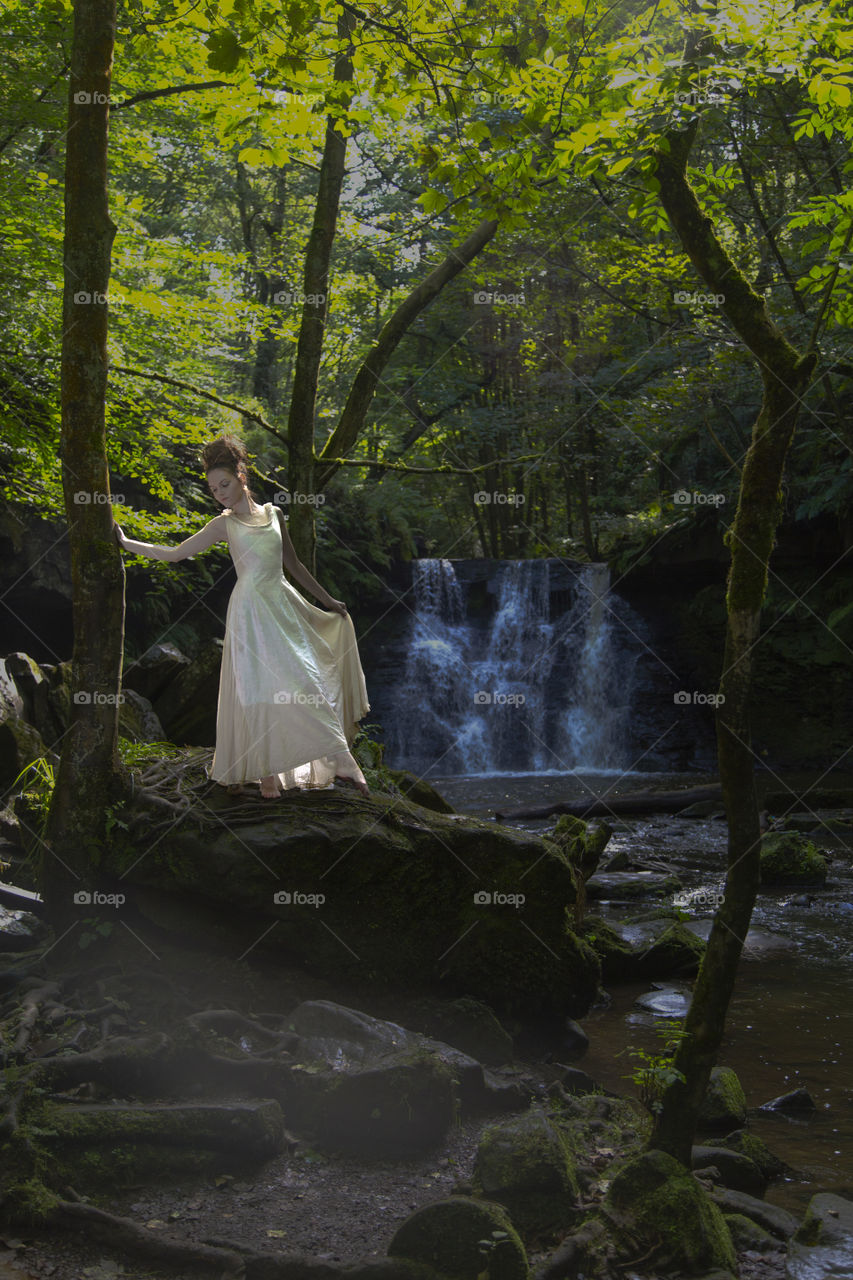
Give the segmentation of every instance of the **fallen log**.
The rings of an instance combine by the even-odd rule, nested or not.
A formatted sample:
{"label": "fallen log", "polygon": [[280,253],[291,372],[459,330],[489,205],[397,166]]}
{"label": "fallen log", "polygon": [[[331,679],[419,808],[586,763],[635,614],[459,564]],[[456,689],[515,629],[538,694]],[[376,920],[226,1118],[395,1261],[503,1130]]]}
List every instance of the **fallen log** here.
{"label": "fallen log", "polygon": [[647,791],[625,796],[617,796],[601,799],[590,797],[538,807],[530,807],[495,813],[495,821],[511,821],[524,818],[545,818],[555,815],[567,814],[581,818],[669,812],[675,813],[693,804],[711,801],[722,803],[722,790],[719,784],[672,791]]}

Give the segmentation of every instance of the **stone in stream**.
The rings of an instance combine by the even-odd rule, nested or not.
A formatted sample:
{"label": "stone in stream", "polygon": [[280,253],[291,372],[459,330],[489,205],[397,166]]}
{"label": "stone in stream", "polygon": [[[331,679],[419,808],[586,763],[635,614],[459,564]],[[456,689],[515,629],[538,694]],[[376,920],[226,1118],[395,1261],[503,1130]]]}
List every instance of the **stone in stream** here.
{"label": "stone in stream", "polygon": [[728,1214],[724,1216],[730,1232],[735,1249],[739,1252],[750,1250],[761,1254],[776,1252],[785,1248],[784,1243],[767,1231],[755,1221],[742,1214]]}
{"label": "stone in stream", "polygon": [[777,832],[767,832],[761,839],[761,886],[787,886],[822,887],[826,880],[827,860],[823,857],[815,844],[796,832],[787,831]]}
{"label": "stone in stream", "polygon": [[[797,943],[790,937],[755,927],[750,927],[746,935],[741,957],[746,960],[760,960],[779,951],[792,951],[797,949]],[[685,922],[685,927],[702,940],[707,941],[713,924],[713,920],[693,920]]]}
{"label": "stone in stream", "polygon": [[816,1104],[810,1093],[804,1088],[799,1088],[779,1096],[761,1105],[760,1110],[796,1114],[810,1113],[817,1110]]}
{"label": "stone in stream", "polygon": [[704,1145],[712,1149],[722,1148],[748,1157],[757,1167],[768,1181],[784,1176],[792,1176],[795,1171],[788,1165],[773,1154],[762,1139],[744,1129],[738,1129],[721,1138],[709,1138]]}
{"label": "stone in stream", "polygon": [[525,1249],[505,1210],[499,1204],[464,1196],[455,1196],[415,1210],[400,1226],[388,1246],[388,1257],[409,1259],[430,1265],[443,1276],[459,1280],[477,1280],[486,1271],[490,1280],[529,1280],[529,1269]]}
{"label": "stone in stream", "polygon": [[674,1018],[683,1018],[686,1014],[690,1004],[691,996],[687,991],[673,987],[666,987],[662,989],[644,994],[636,999],[635,1004],[644,1009],[661,1017]]}
{"label": "stone in stream", "polygon": [[596,872],[586,883],[586,891],[590,899],[624,901],[649,896],[668,896],[682,887],[677,875],[650,871]]}
{"label": "stone in stream", "polygon": [[731,1068],[717,1066],[712,1069],[707,1090],[698,1114],[698,1123],[701,1128],[721,1130],[729,1130],[745,1123],[747,1116],[747,1108],[745,1095],[737,1075]]}
{"label": "stone in stream", "polygon": [[834,1194],[822,1193],[812,1197],[802,1223],[789,1241],[785,1280],[849,1280],[853,1275],[853,1202]]}
{"label": "stone in stream", "polygon": [[596,916],[588,916],[582,925],[582,934],[592,945],[601,959],[603,981],[609,983],[658,979],[680,976],[690,977],[696,974],[704,949],[704,943],[679,920],[659,919],[646,923],[608,922]]}

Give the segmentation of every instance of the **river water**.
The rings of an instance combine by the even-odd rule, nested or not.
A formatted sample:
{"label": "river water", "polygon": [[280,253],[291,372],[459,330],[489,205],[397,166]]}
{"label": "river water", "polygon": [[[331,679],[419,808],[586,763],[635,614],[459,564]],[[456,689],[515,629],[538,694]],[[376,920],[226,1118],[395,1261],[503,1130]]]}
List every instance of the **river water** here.
{"label": "river water", "polygon": [[[853,827],[841,836],[822,825],[810,837],[832,857],[826,889],[805,893],[794,890],[763,891],[759,894],[718,1061],[738,1072],[750,1109],[749,1125],[797,1174],[770,1187],[766,1198],[800,1216],[812,1194],[823,1190],[853,1198],[853,875]],[[457,811],[490,818],[498,811],[589,797],[623,795],[631,791],[700,785],[714,779],[697,775],[606,773],[480,775],[431,779]],[[673,867],[686,889],[722,890],[725,876],[726,823],[722,818],[690,819],[662,815],[610,823],[615,829],[603,859],[624,848],[640,864],[661,860]],[[583,1023],[592,1043],[581,1065],[605,1087],[631,1093],[629,1054],[617,1055],[629,1045],[660,1051],[653,1016],[636,1006],[635,999],[655,984],[612,986],[609,1007],[592,1010]],[[818,1108],[806,1118],[794,1119],[757,1110],[766,1101],[800,1086],[809,1090]],[[760,795],[769,790],[802,790],[816,779],[765,776],[758,778]],[[638,912],[638,904],[590,903],[590,911],[616,921]],[[517,821],[513,824],[535,832],[549,829],[557,818]],[[709,929],[711,914],[701,908],[691,911],[691,926]],[[851,788],[851,777],[826,776],[819,785]],[[829,820],[829,812],[817,809],[815,816]]]}

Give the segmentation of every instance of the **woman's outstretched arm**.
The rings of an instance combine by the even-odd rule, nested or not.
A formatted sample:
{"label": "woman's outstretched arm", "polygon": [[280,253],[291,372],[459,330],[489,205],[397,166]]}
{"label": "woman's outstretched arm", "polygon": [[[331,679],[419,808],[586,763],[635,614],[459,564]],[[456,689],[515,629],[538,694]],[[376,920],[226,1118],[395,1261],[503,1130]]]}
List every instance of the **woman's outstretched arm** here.
{"label": "woman's outstretched arm", "polygon": [[120,546],[129,552],[165,561],[177,562],[203,551],[216,543],[227,539],[224,514],[220,514],[212,519],[198,532],[174,547],[147,543],[126,538],[118,524],[114,525],[115,535]]}

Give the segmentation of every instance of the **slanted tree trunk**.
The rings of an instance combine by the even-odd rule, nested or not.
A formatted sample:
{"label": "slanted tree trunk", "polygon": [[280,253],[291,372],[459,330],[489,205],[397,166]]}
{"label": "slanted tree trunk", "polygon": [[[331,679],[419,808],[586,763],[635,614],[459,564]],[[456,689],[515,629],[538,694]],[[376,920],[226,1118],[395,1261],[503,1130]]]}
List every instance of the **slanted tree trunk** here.
{"label": "slanted tree trunk", "polygon": [[[325,330],[330,282],[330,264],[345,169],[346,139],[336,127],[331,115],[327,122],[313,222],[305,257],[303,303],[288,423],[289,453],[289,479],[292,501],[288,517],[288,530],[297,554],[311,572],[315,567],[315,530],[313,505],[309,500],[315,493],[314,461],[315,405]],[[336,61],[334,75],[335,83],[351,82],[353,73],[352,59],[344,53]],[[354,28],[354,18],[345,10],[338,19],[338,36],[346,40]]]}
{"label": "slanted tree trunk", "polygon": [[724,901],[716,914],[684,1025],[685,1035],[673,1064],[685,1078],[668,1086],[650,1146],[666,1151],[688,1166],[697,1116],[721,1042],[727,1011],[760,880],[760,831],[749,720],[753,652],[760,633],[760,614],[767,583],[768,564],[782,510],[780,492],[786,454],[793,435],[800,401],[814,371],[816,353],[799,354],[769,317],[763,298],[755,293],[718,240],[686,177],[686,165],[696,130],[696,121],[685,132],[669,134],[669,152],[658,154],[656,176],[660,184],[660,198],[686,253],[707,285],[725,298],[721,309],[759,362],[764,397],[744,464],[736,514],[727,538],[731,554],[727,593],[727,632],[716,719],[719,771],[728,823],[728,865]]}
{"label": "slanted tree trunk", "polygon": [[49,917],[58,922],[81,917],[72,894],[85,886],[96,849],[105,832],[105,810],[122,790],[117,745],[124,621],[124,569],[114,536],[105,443],[108,308],[106,303],[114,227],[108,211],[107,162],[109,99],[116,19],[116,0],[76,0],[70,76],[65,191],[64,278],[61,390],[62,424],[60,451],[70,550],[74,639],[72,663],[73,704],[70,727],[63,740],[60,766],[49,814],[46,845],[42,849],[40,886]]}

